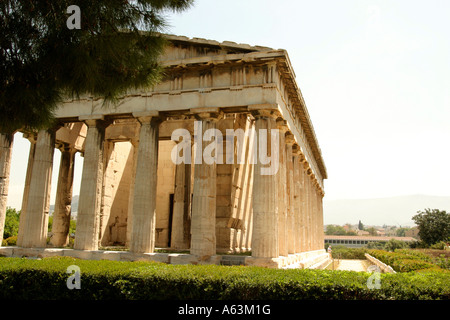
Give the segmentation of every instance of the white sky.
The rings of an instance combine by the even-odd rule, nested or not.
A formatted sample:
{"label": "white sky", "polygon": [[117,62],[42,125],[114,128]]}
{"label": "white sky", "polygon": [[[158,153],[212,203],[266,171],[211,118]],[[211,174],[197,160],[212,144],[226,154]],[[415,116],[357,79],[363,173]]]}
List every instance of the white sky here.
{"label": "white sky", "polygon": [[[296,0],[197,0],[193,8],[181,14],[169,15],[169,27],[166,33],[286,49],[289,55],[310,114],[328,171],[329,179],[325,181],[326,200],[354,198],[373,198],[415,194],[450,196],[450,2],[445,0],[411,1],[339,0],[302,1]],[[9,205],[20,208],[29,144],[18,137],[15,142],[11,175]],[[59,165],[59,152],[55,151],[54,171],[55,178]],[[74,194],[78,194],[79,183],[74,185]],[[76,174],[81,176],[81,168],[78,164]],[[56,190],[56,179],[51,189]]]}

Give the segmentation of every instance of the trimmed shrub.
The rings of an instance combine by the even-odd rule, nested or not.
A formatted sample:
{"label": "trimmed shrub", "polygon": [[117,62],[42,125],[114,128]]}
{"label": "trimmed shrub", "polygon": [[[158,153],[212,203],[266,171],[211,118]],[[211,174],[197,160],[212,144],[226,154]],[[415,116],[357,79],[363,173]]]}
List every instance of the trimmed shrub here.
{"label": "trimmed shrub", "polygon": [[343,246],[332,246],[332,258],[337,259],[365,259],[365,254],[368,250],[365,248],[350,248]]}
{"label": "trimmed shrub", "polygon": [[439,261],[422,252],[416,250],[406,249],[398,249],[394,252],[389,252],[382,250],[369,250],[368,253],[374,257],[387,264],[391,266],[395,271],[400,272],[408,272],[422,270],[440,270],[441,273],[445,273],[448,272],[444,269],[440,269],[440,265],[446,265],[447,261],[446,259],[445,262]]}
{"label": "trimmed shrub", "polygon": [[6,244],[9,246],[15,246],[17,242],[17,234],[16,236],[12,236],[7,238],[8,239],[5,239]]}
{"label": "trimmed shrub", "polygon": [[444,250],[446,246],[446,243],[444,241],[440,241],[440,242],[434,244],[430,246],[431,249]]}
{"label": "trimmed shrub", "polygon": [[425,261],[432,262],[432,260],[430,256],[423,252],[417,251],[418,250],[404,249],[396,249],[395,252],[418,258],[419,259]]}
{"label": "trimmed shrub", "polygon": [[411,259],[397,259],[395,263],[396,269],[401,272],[407,272],[436,267],[436,266],[431,263],[426,262],[421,260]]}
{"label": "trimmed shrub", "polygon": [[[245,300],[261,299],[270,300],[335,300],[426,299],[450,299],[450,274],[435,272],[380,274],[381,289],[369,289],[367,283],[370,273],[363,272],[297,269],[281,270],[255,267],[204,265],[170,265],[152,262],[91,261],[63,257],[34,260],[22,258],[0,258],[0,299],[62,299],[103,300],[107,299],[154,300]],[[77,265],[81,271],[81,289],[67,289],[66,282],[69,276],[66,272],[69,265]]]}

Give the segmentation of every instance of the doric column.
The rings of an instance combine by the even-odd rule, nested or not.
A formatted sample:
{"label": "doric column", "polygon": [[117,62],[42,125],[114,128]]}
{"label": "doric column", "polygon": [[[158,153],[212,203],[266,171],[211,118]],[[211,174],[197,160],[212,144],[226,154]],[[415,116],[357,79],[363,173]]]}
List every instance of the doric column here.
{"label": "doric column", "polygon": [[315,245],[316,237],[316,218],[314,212],[314,192],[311,177],[312,172],[310,168],[308,168],[306,172],[307,173],[308,195],[308,208],[309,224],[308,228],[309,232],[309,242],[310,246],[309,250],[315,250],[316,244]]}
{"label": "doric column", "polygon": [[315,199],[314,197],[315,204],[316,220],[317,232],[316,236],[317,240],[317,249],[322,249],[324,246],[322,239],[323,228],[319,203],[319,191],[318,184],[317,180],[315,180],[314,189]]}
{"label": "doric column", "polygon": [[287,219],[286,223],[287,227],[287,249],[289,254],[295,254],[296,242],[297,240],[294,235],[295,231],[295,220],[294,197],[294,179],[293,150],[293,146],[295,142],[294,135],[287,131],[285,138],[286,146],[286,177],[287,211]]}
{"label": "doric column", "polygon": [[48,220],[52,172],[55,143],[55,129],[47,130],[44,129],[39,131],[37,137],[35,154],[33,164],[27,204],[25,226],[22,241],[22,247],[46,247],[48,228]]}
{"label": "doric column", "polygon": [[307,171],[309,167],[306,161],[303,163],[304,169],[303,173],[304,191],[304,203],[303,207],[304,211],[305,241],[305,251],[309,251],[312,250],[312,225],[310,199],[311,196],[310,179]]}
{"label": "doric column", "polygon": [[190,191],[191,164],[187,163],[181,163],[177,165],[176,164],[175,179],[174,203],[173,208],[172,229],[171,236],[171,248],[182,249],[187,249],[189,246],[189,238],[186,232],[185,226],[188,222],[189,218],[189,213]]}
{"label": "doric column", "polygon": [[279,256],[288,256],[288,230],[287,226],[288,206],[287,183],[286,162],[286,148],[285,135],[288,129],[285,120],[277,120],[277,127],[279,131],[279,170],[280,174],[278,176],[279,191],[278,202],[278,230],[279,252]]}
{"label": "doric column", "polygon": [[[279,256],[278,232],[278,208],[279,202],[278,198],[280,166],[276,174],[262,174],[262,169],[271,165],[261,163],[261,156],[255,156],[256,161],[253,167],[253,188],[252,192],[253,208],[252,252],[252,257],[259,258],[276,258]],[[272,130],[277,130],[276,119],[277,113],[270,110],[260,110],[254,112],[256,139],[260,150],[261,143],[266,143],[266,150],[271,153],[272,147],[272,139],[270,139]],[[261,129],[266,131],[267,141],[261,140]],[[273,147],[278,151],[279,145]],[[273,160],[276,155],[270,154]]]}
{"label": "doric column", "polygon": [[156,202],[157,186],[158,151],[159,139],[159,125],[161,121],[157,112],[148,112],[140,114],[134,114],[141,124],[136,168],[132,217],[132,223],[130,249],[131,252],[140,253],[150,253],[154,252],[155,244]]}
{"label": "doric column", "polygon": [[73,188],[74,164],[76,151],[66,144],[62,144],[59,149],[61,152],[61,156],[55,204],[55,210],[53,216],[52,233],[51,244],[56,247],[62,247],[67,245],[69,240],[69,234],[71,215],[72,192]]}
{"label": "doric column", "polygon": [[74,249],[83,250],[98,250],[99,234],[99,224],[101,203],[104,171],[104,163],[103,159],[105,131],[108,123],[100,119],[91,119],[79,118],[88,126],[85,143],[84,161],[80,191],[79,202],[77,216],[77,227],[74,246]]}
{"label": "doric column", "polygon": [[0,240],[3,240],[4,229],[6,214],[8,193],[10,176],[10,171],[12,150],[13,144],[14,134],[8,134],[0,133]]}
{"label": "doric column", "polygon": [[23,194],[22,199],[22,204],[19,222],[19,226],[17,242],[17,246],[21,247],[23,242],[23,237],[26,224],[27,210],[28,201],[29,195],[29,191],[31,182],[31,178],[34,160],[35,154],[37,137],[37,133],[27,133],[22,136],[30,141],[30,147],[27,168]]}
{"label": "doric column", "polygon": [[319,214],[320,220],[320,229],[321,227],[320,233],[321,243],[322,247],[320,248],[324,248],[324,229],[323,210],[323,198],[324,194],[322,189],[318,197]]}
{"label": "doric column", "polygon": [[133,213],[132,215],[133,209],[134,195],[135,181],[137,165],[138,147],[138,136],[136,139],[132,139],[130,142],[132,145],[133,164],[131,181],[128,202],[128,210],[127,221],[126,242],[126,246],[129,248],[131,241],[132,229]]}
{"label": "doric column", "polygon": [[300,152],[299,159],[300,163],[299,170],[299,177],[301,189],[300,198],[300,222],[301,226],[300,233],[300,252],[308,251],[308,232],[307,228],[308,224],[307,207],[307,198],[306,173],[304,169],[304,165],[306,161],[304,155]]}
{"label": "doric column", "polygon": [[317,240],[316,246],[318,250],[324,248],[324,241],[323,220],[322,199],[322,189],[320,186],[319,181],[315,177],[314,184],[315,205],[316,227],[317,232],[316,236]]}
{"label": "doric column", "polygon": [[310,240],[311,246],[310,250],[315,250],[315,234],[316,230],[315,219],[313,203],[314,203],[313,198],[313,187],[312,183],[311,176],[312,175],[308,174],[308,186],[309,190],[308,195],[308,200],[310,220]]}
{"label": "doric column", "polygon": [[[210,149],[208,143],[202,141],[206,130],[217,130],[217,122],[222,115],[218,112],[204,112],[196,114],[196,141],[200,141],[202,145],[196,145],[196,154],[194,172],[194,179],[192,205],[191,234],[191,242],[190,253],[205,259],[216,254],[216,185],[217,177],[216,168],[217,166],[216,161],[208,161],[204,156],[204,152],[206,148]],[[213,134],[214,138],[214,143],[217,147],[221,147],[217,140],[219,132]],[[215,148],[216,158],[218,150]]]}
{"label": "doric column", "polygon": [[313,220],[313,249],[316,250],[318,249],[318,223],[317,204],[317,199],[316,194],[317,196],[314,178],[314,175],[311,175],[311,208]]}
{"label": "doric column", "polygon": [[319,219],[317,201],[317,191],[315,185],[315,181],[313,180],[313,211],[315,223],[314,224],[314,234],[315,232],[314,239],[314,249],[317,250],[319,249],[319,243],[320,239],[319,230]]}
{"label": "doric column", "polygon": [[302,187],[302,182],[300,157],[301,151],[298,145],[294,144],[292,149],[293,157],[293,174],[294,192],[293,196],[294,206],[294,231],[295,245],[294,249],[296,254],[302,252],[302,244],[303,240],[302,235],[302,219],[301,221],[302,209],[301,197]]}

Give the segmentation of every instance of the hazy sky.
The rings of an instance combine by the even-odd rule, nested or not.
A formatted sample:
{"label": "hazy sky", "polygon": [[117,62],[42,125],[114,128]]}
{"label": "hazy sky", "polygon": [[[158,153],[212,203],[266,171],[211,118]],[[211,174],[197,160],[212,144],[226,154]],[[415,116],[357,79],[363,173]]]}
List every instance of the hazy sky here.
{"label": "hazy sky", "polygon": [[[444,0],[425,1],[325,0],[318,1],[258,0],[197,0],[193,8],[181,14],[170,14],[168,33],[224,41],[230,41],[286,49],[289,55],[314,126],[327,168],[329,179],[325,181],[326,200],[353,198],[371,198],[418,194],[450,196],[450,1]],[[9,205],[20,205],[29,144],[16,138],[12,169]],[[59,164],[59,152],[55,153],[55,178]],[[78,194],[79,184],[75,184],[73,194]],[[82,175],[78,165],[76,174]]]}

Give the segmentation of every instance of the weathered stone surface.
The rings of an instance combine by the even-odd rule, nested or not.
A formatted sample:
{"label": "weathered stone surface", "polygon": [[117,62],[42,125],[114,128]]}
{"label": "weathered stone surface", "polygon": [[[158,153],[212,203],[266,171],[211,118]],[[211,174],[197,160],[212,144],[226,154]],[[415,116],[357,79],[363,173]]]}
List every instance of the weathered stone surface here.
{"label": "weathered stone surface", "polygon": [[7,205],[8,192],[9,186],[11,161],[13,141],[13,135],[0,133],[0,235],[3,235],[6,215]]}
{"label": "weathered stone surface", "polygon": [[[201,163],[195,164],[194,173],[194,179],[192,205],[191,236],[191,245],[190,250],[191,254],[201,257],[208,258],[216,253],[216,193],[217,187],[216,183],[217,179],[216,166],[216,162],[209,164],[203,159],[199,159]],[[216,125],[220,115],[213,112],[208,112],[196,114],[199,119],[198,124],[202,126],[198,130],[197,134],[203,137],[206,131],[211,129],[213,130],[217,128]],[[205,142],[200,146],[196,146],[199,152],[194,156],[203,158],[204,151],[208,144]],[[213,138],[213,143],[217,143],[218,135]]]}
{"label": "weathered stone surface", "polygon": [[[169,263],[221,263],[219,253],[252,252],[252,257],[245,258],[246,264],[278,268],[296,265],[304,267],[319,265],[323,241],[323,182],[327,174],[310,119],[286,52],[263,47],[170,36],[170,45],[161,60],[166,72],[161,82],[153,87],[128,91],[115,108],[104,108],[102,99],[88,96],[61,104],[55,115],[62,125],[56,133],[56,139],[38,137],[38,142],[29,134],[31,145],[18,239],[18,246],[45,247],[48,212],[49,171],[52,147],[64,145],[70,150],[84,154],[84,162],[74,248],[57,251],[22,251],[28,255],[35,254],[48,255],[59,254],[88,259],[131,260],[153,260]],[[67,242],[73,157],[62,157],[58,185],[52,241],[52,246],[64,246]],[[175,164],[170,156],[176,143],[171,134],[181,128],[191,140],[191,163]],[[4,209],[6,167],[8,150],[0,154],[0,209],[0,228]],[[259,157],[264,147],[267,152],[262,157],[276,163],[276,170],[271,174],[262,174],[273,168]],[[187,251],[191,253],[154,253],[155,247]],[[279,130],[278,141],[263,140],[264,134]],[[131,251],[105,251],[97,249],[118,245]],[[209,129],[215,133],[202,140]]]}
{"label": "weathered stone surface", "polygon": [[29,190],[31,181],[31,177],[34,160],[36,145],[37,134],[23,134],[30,142],[30,148],[27,168],[23,194],[21,212],[19,222],[19,226],[17,242],[17,246],[22,246],[23,241],[23,237],[25,230],[27,213],[27,209],[29,194]]}
{"label": "weathered stone surface", "polygon": [[56,247],[62,247],[67,245],[69,241],[69,233],[71,214],[72,191],[73,187],[74,166],[75,152],[70,147],[62,145],[61,150],[61,157],[56,196],[55,203],[55,210],[53,214],[52,235],[51,244]]}
{"label": "weathered stone surface", "polygon": [[288,256],[288,219],[287,221],[289,203],[288,199],[287,188],[287,172],[286,167],[287,163],[286,156],[286,147],[285,134],[288,129],[284,120],[277,120],[277,127],[279,131],[279,170],[277,174],[279,187],[278,188],[278,231],[279,253],[280,256]]}
{"label": "weathered stone surface", "polygon": [[155,246],[156,194],[157,178],[158,152],[158,129],[159,119],[149,116],[140,118],[141,125],[139,143],[134,191],[133,210],[130,251],[137,253],[153,253]]}
{"label": "weathered stone surface", "polygon": [[286,220],[287,228],[287,246],[288,254],[293,254],[297,251],[295,249],[297,240],[294,234],[295,220],[294,197],[294,168],[292,150],[293,145],[295,141],[292,134],[288,133],[285,138],[286,142],[286,192],[287,198],[286,202],[287,206],[287,216]]}
{"label": "weathered stone surface", "polygon": [[[278,206],[280,202],[279,199],[279,178],[280,170],[277,174],[267,175],[261,175],[261,169],[264,165],[258,160],[254,166],[253,177],[253,228],[252,251],[252,256],[256,258],[268,258],[269,260],[279,256],[279,234],[278,230],[279,226]],[[269,130],[277,129],[275,119],[276,115],[271,112],[254,112],[255,120],[255,128],[258,136],[259,130]],[[267,150],[271,150],[270,144],[271,140],[267,140],[268,143]]]}
{"label": "weathered stone surface", "polygon": [[98,250],[100,215],[100,211],[102,198],[103,172],[104,165],[103,160],[104,132],[107,124],[101,120],[85,120],[88,127],[85,145],[84,163],[81,183],[79,204],[77,218],[77,227],[74,248],[80,250]]}
{"label": "weathered stone surface", "polygon": [[175,184],[175,188],[173,208],[172,228],[171,239],[171,248],[178,249],[185,249],[189,248],[189,234],[186,233],[185,224],[188,224],[189,216],[190,192],[190,164],[181,163],[176,166]]}
{"label": "weathered stone surface", "polygon": [[55,132],[52,130],[39,130],[37,137],[35,155],[33,161],[33,167],[29,189],[26,213],[27,215],[25,222],[24,231],[21,245],[28,248],[37,247],[42,248],[46,246],[47,237],[50,194],[53,160],[55,141]]}
{"label": "weathered stone surface", "polygon": [[304,241],[303,237],[302,212],[301,194],[302,190],[302,180],[300,162],[300,151],[298,146],[294,146],[293,151],[293,189],[293,193],[294,225],[293,231],[294,235],[295,241],[294,249],[295,253],[301,253]]}

